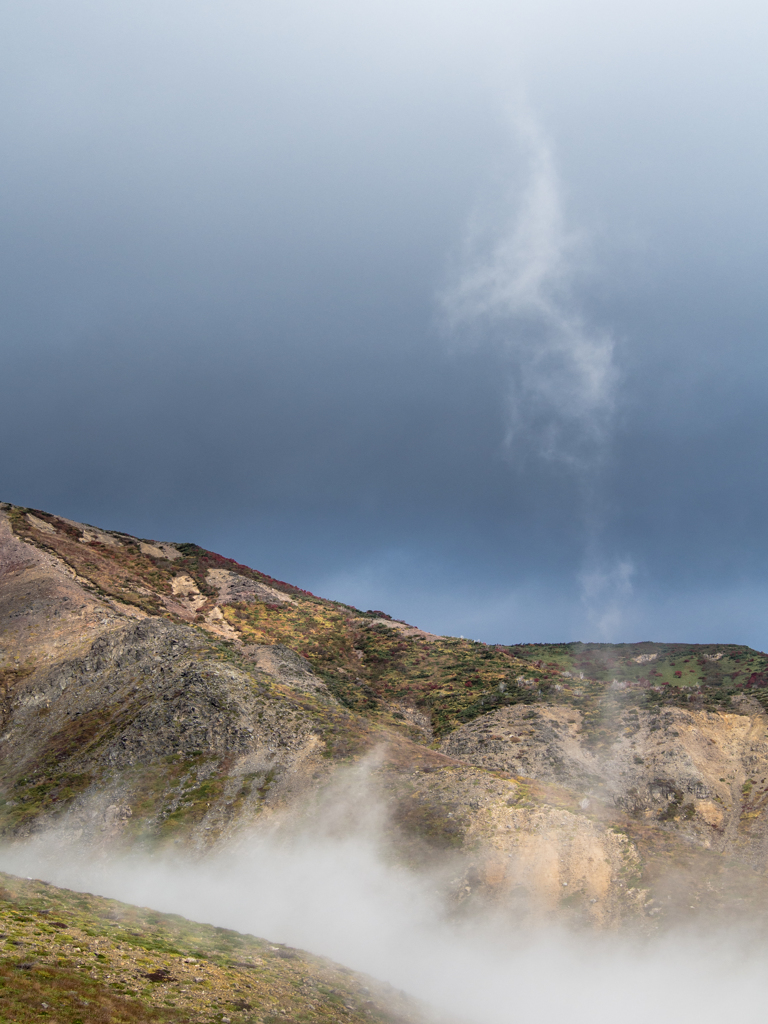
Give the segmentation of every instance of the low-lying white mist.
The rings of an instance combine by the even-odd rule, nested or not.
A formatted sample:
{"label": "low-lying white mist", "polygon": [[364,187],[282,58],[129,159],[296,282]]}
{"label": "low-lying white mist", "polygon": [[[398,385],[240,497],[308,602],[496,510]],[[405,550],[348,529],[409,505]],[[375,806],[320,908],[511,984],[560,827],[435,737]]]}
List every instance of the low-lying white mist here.
{"label": "low-lying white mist", "polygon": [[746,926],[744,932],[681,927],[654,938],[568,930],[552,925],[532,927],[509,913],[484,909],[460,913],[444,896],[444,884],[457,866],[407,868],[394,861],[384,833],[386,814],[365,769],[353,771],[314,801],[301,817],[268,829],[256,830],[209,855],[99,852],[74,839],[66,823],[34,838],[0,849],[0,869],[240,931],[309,950],[376,977],[427,1002],[439,1016],[484,1024],[624,1021],[628,1024],[647,1024],[648,1020],[709,1022],[762,1020],[768,1000],[765,947]]}

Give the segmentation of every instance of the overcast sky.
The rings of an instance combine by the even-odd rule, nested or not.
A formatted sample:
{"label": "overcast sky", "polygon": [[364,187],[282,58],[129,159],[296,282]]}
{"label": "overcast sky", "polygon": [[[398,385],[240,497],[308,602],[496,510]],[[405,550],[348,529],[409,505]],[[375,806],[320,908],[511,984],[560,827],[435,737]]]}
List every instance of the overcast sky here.
{"label": "overcast sky", "polygon": [[766,397],[768,314],[768,10],[764,3],[667,0],[325,0],[92,0],[0,2],[0,246],[3,329],[0,393],[2,499],[154,539],[191,540],[318,593],[445,632],[500,642],[582,640],[741,642],[768,649],[768,403]]}

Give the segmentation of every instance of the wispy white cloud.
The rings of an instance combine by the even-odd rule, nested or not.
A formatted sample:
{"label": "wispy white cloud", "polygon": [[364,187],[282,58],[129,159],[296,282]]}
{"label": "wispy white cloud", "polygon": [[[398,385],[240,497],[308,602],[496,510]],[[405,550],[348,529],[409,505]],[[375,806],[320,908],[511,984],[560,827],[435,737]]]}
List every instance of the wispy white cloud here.
{"label": "wispy white cloud", "polygon": [[593,328],[580,312],[573,293],[574,273],[578,256],[578,237],[566,227],[561,188],[549,139],[530,112],[519,113],[513,120],[516,139],[525,157],[524,184],[507,189],[499,207],[484,216],[477,212],[471,217],[454,281],[440,297],[446,326],[453,336],[481,337],[502,345],[511,360],[509,441],[521,455],[534,454],[565,462],[582,471],[599,460],[605,447],[615,400],[616,373],[613,339],[608,331]]}
{"label": "wispy white cloud", "polygon": [[453,281],[440,298],[443,313],[450,336],[500,347],[507,357],[509,369],[507,443],[516,462],[542,458],[573,474],[575,512],[581,519],[584,549],[583,569],[578,578],[583,625],[597,634],[594,639],[616,639],[626,624],[626,612],[633,595],[634,566],[628,558],[612,559],[604,552],[604,504],[601,493],[601,473],[609,452],[618,383],[614,338],[609,330],[592,324],[582,311],[577,288],[585,253],[584,238],[568,226],[552,142],[530,110],[521,107],[511,120],[523,170],[503,191],[501,200],[471,218]]}

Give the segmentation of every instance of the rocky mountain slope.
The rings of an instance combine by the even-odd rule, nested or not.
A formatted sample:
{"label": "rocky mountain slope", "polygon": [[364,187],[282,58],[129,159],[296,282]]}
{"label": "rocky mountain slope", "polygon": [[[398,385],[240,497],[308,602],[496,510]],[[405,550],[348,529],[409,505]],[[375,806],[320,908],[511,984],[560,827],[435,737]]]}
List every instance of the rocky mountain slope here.
{"label": "rocky mountain slope", "polygon": [[378,613],[327,601],[196,546],[140,539],[5,504],[0,509],[0,829],[8,842],[56,825],[63,840],[101,847],[179,845],[202,853],[251,828],[284,824],[350,764],[369,757],[372,785],[385,810],[389,854],[414,866],[450,863],[446,893],[458,908],[490,902],[526,914],[556,914],[571,921],[605,926],[631,920],[651,929],[680,911],[738,913],[765,903],[768,784],[768,657],[735,645],[630,644],[490,645],[427,633]]}

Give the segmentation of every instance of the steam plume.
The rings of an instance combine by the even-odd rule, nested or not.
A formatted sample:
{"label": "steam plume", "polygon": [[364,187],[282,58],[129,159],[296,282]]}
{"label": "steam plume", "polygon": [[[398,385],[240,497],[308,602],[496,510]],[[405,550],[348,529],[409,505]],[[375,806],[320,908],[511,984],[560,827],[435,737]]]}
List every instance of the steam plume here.
{"label": "steam plume", "polygon": [[512,374],[508,441],[522,452],[526,440],[540,456],[561,461],[583,471],[589,470],[600,457],[605,444],[614,402],[616,374],[613,358],[614,341],[607,332],[591,329],[579,312],[571,294],[576,239],[565,227],[560,186],[549,141],[530,113],[516,117],[515,130],[526,157],[526,181],[522,190],[509,190],[495,218],[500,227],[487,225],[475,214],[465,240],[461,268],[454,283],[440,298],[449,331],[479,333],[500,343],[511,359]]}
{"label": "steam plume", "polygon": [[618,559],[611,565],[603,565],[596,561],[587,564],[580,577],[582,603],[586,610],[589,623],[597,630],[596,640],[612,640],[621,634],[622,628],[626,626],[625,619],[625,612],[627,605],[633,594],[633,586],[632,579],[636,569],[630,559]]}
{"label": "steam plume", "polygon": [[507,442],[517,463],[536,456],[570,472],[584,531],[584,563],[580,579],[581,599],[590,627],[597,630],[600,639],[613,639],[623,623],[623,609],[632,592],[633,567],[627,559],[610,560],[602,551],[604,526],[600,478],[609,448],[618,374],[614,359],[614,340],[608,331],[593,328],[581,313],[573,292],[579,239],[566,228],[562,196],[551,143],[529,111],[515,117],[515,132],[525,156],[525,180],[522,188],[508,190],[492,228],[475,215],[467,233],[460,270],[452,287],[442,295],[442,306],[450,332],[487,339],[500,346],[509,358],[510,372]]}

